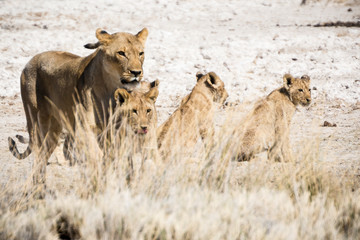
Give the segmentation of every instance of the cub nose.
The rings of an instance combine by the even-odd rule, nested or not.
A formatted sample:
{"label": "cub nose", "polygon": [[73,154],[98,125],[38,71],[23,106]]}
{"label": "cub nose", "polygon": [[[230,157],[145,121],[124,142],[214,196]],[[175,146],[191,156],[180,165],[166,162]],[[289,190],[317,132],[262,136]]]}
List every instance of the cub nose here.
{"label": "cub nose", "polygon": [[136,77],[138,77],[141,73],[141,71],[136,71],[130,70],[130,73],[134,75]]}
{"label": "cub nose", "polygon": [[140,126],[142,133],[142,134],[146,134],[148,131],[148,126],[146,125],[142,125]]}
{"label": "cub nose", "polygon": [[311,99],[309,98],[306,99],[308,104],[309,103],[311,102]]}

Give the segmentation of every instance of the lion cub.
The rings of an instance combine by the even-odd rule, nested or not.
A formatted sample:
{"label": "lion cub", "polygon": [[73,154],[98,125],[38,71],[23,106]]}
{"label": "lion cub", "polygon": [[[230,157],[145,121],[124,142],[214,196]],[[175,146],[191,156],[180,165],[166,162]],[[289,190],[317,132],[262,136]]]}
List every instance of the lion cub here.
{"label": "lion cub", "polygon": [[237,152],[237,161],[246,161],[251,159],[256,154],[266,150],[268,151],[268,159],[278,161],[287,161],[292,159],[292,154],[289,139],[289,130],[292,117],[295,112],[297,105],[307,106],[311,103],[310,80],[309,76],[305,75],[300,78],[295,78],[289,74],[285,74],[283,77],[283,87],[277,89],[272,92],[264,99],[257,102],[251,113],[246,117],[243,130],[239,137],[240,137],[240,146]]}
{"label": "lion cub", "polygon": [[155,149],[157,153],[156,129],[157,123],[157,115],[155,105],[156,100],[158,96],[158,81],[156,81],[156,87],[150,87],[148,92],[136,91],[128,92],[126,89],[120,88],[115,91],[113,97],[113,101],[112,114],[109,118],[109,127],[101,134],[100,145],[104,144],[104,138],[116,140],[117,139],[133,153],[143,152],[144,149]]}
{"label": "lion cub", "polygon": [[172,151],[173,155],[176,148],[184,154],[184,150],[191,152],[200,136],[203,140],[207,141],[214,135],[213,117],[215,108],[214,103],[219,103],[223,104],[228,96],[228,94],[224,87],[224,82],[213,72],[204,75],[200,73],[196,73],[197,83],[190,94],[183,99],[180,106],[157,130],[157,138],[159,151],[163,158],[166,159]]}

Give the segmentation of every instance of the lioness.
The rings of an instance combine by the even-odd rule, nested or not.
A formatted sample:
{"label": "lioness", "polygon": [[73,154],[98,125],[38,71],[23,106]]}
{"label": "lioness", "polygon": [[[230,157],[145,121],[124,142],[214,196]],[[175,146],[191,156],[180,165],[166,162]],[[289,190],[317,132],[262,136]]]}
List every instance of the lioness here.
{"label": "lioness", "polygon": [[266,150],[268,151],[268,159],[278,161],[288,161],[292,159],[292,154],[290,146],[289,135],[290,122],[295,111],[297,105],[307,106],[311,103],[310,80],[309,76],[305,75],[300,78],[295,78],[289,74],[285,74],[283,77],[283,87],[277,89],[272,92],[264,99],[257,102],[251,113],[245,118],[244,127],[239,135],[240,145],[237,150],[237,155],[236,157],[238,161],[246,161],[251,159],[256,154]]}
{"label": "lioness", "polygon": [[[124,88],[131,91],[137,87],[143,75],[144,47],[149,32],[145,28],[135,35],[127,33],[118,33],[110,34],[100,29],[96,30],[97,43],[84,45],[88,48],[97,48],[95,52],[85,57],[80,57],[67,52],[53,51],[41,53],[33,57],[27,64],[21,74],[21,94],[27,121],[27,127],[30,139],[28,148],[23,154],[19,152],[13,139],[9,138],[9,147],[14,156],[20,159],[26,158],[34,148],[38,148],[43,165],[39,171],[45,176],[45,166],[48,159],[56,147],[60,133],[64,127],[73,128],[75,119],[74,110],[77,103],[83,104],[86,100],[87,92],[91,91],[97,113],[95,117],[97,127],[103,129],[103,118],[107,119],[110,98],[117,88]],[[70,132],[75,130],[70,128]]]}
{"label": "lioness", "polygon": [[165,160],[174,148],[178,148],[181,152],[187,151],[191,151],[194,147],[199,137],[206,141],[212,138],[214,133],[213,118],[215,108],[214,103],[218,103],[223,104],[228,96],[228,94],[224,87],[224,82],[213,72],[204,75],[200,73],[196,73],[197,82],[190,94],[183,99],[180,106],[157,130],[158,145],[159,151]]}

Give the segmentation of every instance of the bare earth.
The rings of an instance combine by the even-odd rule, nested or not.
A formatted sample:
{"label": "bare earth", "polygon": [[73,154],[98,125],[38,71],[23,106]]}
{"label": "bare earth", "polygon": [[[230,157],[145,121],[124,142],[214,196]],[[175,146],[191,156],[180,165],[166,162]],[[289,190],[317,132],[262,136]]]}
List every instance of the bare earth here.
{"label": "bare earth", "polygon": [[[134,1],[42,1],[1,0],[0,5],[0,70],[0,111],[1,115],[0,146],[0,182],[2,186],[10,181],[26,181],[30,171],[33,157],[20,161],[15,159],[8,150],[7,138],[16,134],[27,136],[25,117],[21,101],[19,77],[24,66],[35,54],[50,50],[63,50],[84,56],[92,52],[83,48],[84,43],[95,42],[95,31],[99,26],[111,33],[121,31],[136,33],[144,27],[149,28],[149,37],[146,45],[145,80],[160,79],[160,93],[157,103],[160,124],[175,110],[181,100],[195,85],[195,72],[200,71],[214,71],[222,78],[230,96],[228,101],[238,106],[238,114],[243,116],[256,99],[264,96],[282,84],[282,75],[287,72],[297,76],[305,74],[310,75],[312,83],[313,103],[309,108],[300,108],[294,117],[291,132],[293,139],[292,143],[295,153],[309,143],[318,148],[319,158],[340,171],[356,171],[360,176],[360,28],[330,27],[322,27],[318,28],[306,26],[324,22],[349,21],[360,21],[360,1],[349,1],[339,4],[327,0],[300,6],[300,1],[275,0],[271,1],[229,1],[207,0],[192,1],[184,0],[175,1],[151,0],[138,1],[131,7],[122,7],[134,3]],[[62,188],[70,185],[77,167],[70,168],[64,160],[60,145],[51,159],[47,176],[55,188]],[[220,109],[217,117],[219,130],[223,121],[225,109]],[[325,120],[337,127],[321,127]],[[25,149],[26,145],[20,144],[21,150]]]}

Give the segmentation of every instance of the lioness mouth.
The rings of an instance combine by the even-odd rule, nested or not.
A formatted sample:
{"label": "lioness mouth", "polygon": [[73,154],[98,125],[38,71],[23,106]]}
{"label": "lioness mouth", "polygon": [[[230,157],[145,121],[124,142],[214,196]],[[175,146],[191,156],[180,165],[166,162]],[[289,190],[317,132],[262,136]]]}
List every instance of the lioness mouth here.
{"label": "lioness mouth", "polygon": [[136,80],[137,79],[130,81],[128,81],[123,79],[120,81],[124,84],[134,84],[139,82]]}

